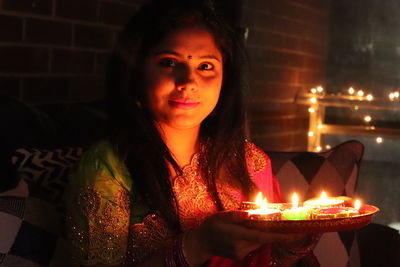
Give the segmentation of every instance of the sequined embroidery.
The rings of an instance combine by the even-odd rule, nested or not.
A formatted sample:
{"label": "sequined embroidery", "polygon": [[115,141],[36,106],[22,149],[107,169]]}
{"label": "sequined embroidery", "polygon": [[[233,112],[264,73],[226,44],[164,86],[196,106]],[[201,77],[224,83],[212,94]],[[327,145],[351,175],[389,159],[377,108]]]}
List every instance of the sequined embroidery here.
{"label": "sequined embroidery", "polygon": [[92,187],[83,187],[80,192],[77,201],[81,215],[88,219],[88,227],[76,224],[74,218],[70,216],[68,219],[71,244],[74,248],[74,260],[80,263],[89,265],[98,263],[109,264],[119,264],[123,262],[125,257],[128,232],[130,200],[124,189],[121,189],[114,194],[114,202],[108,201],[104,201],[99,191]]}
{"label": "sequined embroidery", "polygon": [[165,222],[162,217],[156,214],[153,214],[146,216],[142,223],[134,224],[130,226],[130,230],[128,250],[128,261],[135,262],[142,262],[152,254],[158,249],[164,246],[168,245],[169,241],[177,234],[172,233]]}
{"label": "sequined embroidery", "polygon": [[[183,168],[182,175],[175,178],[173,182],[173,189],[179,205],[179,213],[181,220],[181,224],[184,229],[192,228],[198,226],[204,219],[206,217],[216,212],[216,206],[207,189],[207,186],[204,180],[199,173],[199,154],[195,154],[192,159],[191,163]],[[237,209],[240,204],[240,190],[226,184],[222,185],[217,182],[217,189],[223,205],[225,209]]]}
{"label": "sequined embroidery", "polygon": [[245,150],[246,154],[250,159],[250,163],[249,161],[248,163],[255,173],[260,172],[264,170],[267,164],[266,157],[262,151],[253,144],[249,142],[246,142]]}
{"label": "sequined embroidery", "polygon": [[[145,217],[142,222],[128,226],[131,206],[129,197],[126,191],[122,189],[116,192],[113,197],[113,202],[102,199],[101,195],[94,187],[88,187],[81,190],[78,200],[82,215],[87,217],[89,222],[88,228],[72,225],[71,229],[72,235],[71,242],[75,246],[78,259],[84,259],[81,263],[90,265],[95,263],[114,264],[119,264],[125,261],[127,265],[143,261],[161,247],[166,246],[176,233],[172,233],[163,219],[158,214],[152,214]],[[206,183],[200,173],[199,154],[194,154],[191,163],[183,168],[182,174],[173,180],[173,190],[176,196],[178,204],[178,210],[183,230],[198,226],[206,217],[216,212],[216,206],[207,189]],[[241,190],[228,182],[224,181],[217,181],[217,190],[224,208],[228,210],[239,208],[241,199]],[[267,164],[263,154],[253,145],[248,144],[245,151],[250,157],[253,171],[262,171]]]}

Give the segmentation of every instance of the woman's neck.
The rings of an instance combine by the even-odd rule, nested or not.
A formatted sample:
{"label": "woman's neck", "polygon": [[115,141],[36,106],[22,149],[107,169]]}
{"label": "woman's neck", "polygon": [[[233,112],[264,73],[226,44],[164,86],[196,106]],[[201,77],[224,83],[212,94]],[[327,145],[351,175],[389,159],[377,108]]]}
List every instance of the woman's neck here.
{"label": "woman's neck", "polygon": [[187,129],[178,129],[172,128],[167,125],[163,124],[159,124],[159,130],[163,139],[170,151],[172,155],[177,162],[180,167],[190,164],[191,159],[194,153],[198,152],[199,146],[199,133],[200,127],[196,127]]}

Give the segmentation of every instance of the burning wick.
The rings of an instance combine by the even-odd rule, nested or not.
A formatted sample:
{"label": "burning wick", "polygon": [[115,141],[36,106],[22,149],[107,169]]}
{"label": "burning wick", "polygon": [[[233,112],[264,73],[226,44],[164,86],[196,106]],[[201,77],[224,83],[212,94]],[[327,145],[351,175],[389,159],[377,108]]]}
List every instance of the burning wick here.
{"label": "burning wick", "polygon": [[261,220],[279,220],[281,216],[280,211],[277,209],[272,209],[268,208],[268,203],[267,198],[264,198],[261,192],[259,192],[255,200],[256,207],[258,207],[258,209],[251,209],[247,211],[250,217],[250,219]]}

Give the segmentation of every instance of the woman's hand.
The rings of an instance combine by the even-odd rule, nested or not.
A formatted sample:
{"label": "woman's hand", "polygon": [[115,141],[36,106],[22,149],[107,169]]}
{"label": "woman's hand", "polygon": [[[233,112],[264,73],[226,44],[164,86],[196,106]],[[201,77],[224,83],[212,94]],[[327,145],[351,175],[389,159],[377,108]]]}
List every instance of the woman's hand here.
{"label": "woman's hand", "polygon": [[213,256],[220,256],[235,259],[242,259],[252,251],[267,243],[288,243],[301,239],[304,235],[295,235],[263,232],[258,230],[249,228],[243,225],[244,221],[248,218],[247,212],[241,211],[229,211],[214,214],[208,217],[199,227],[194,229],[186,236],[184,244],[184,251],[188,262],[193,265],[202,264]]}
{"label": "woman's hand", "polygon": [[320,266],[314,255],[311,253],[317,244],[322,234],[308,234],[297,240],[276,246],[273,249],[273,257],[274,261],[276,261],[278,266],[294,266],[300,260],[305,259],[304,266]]}

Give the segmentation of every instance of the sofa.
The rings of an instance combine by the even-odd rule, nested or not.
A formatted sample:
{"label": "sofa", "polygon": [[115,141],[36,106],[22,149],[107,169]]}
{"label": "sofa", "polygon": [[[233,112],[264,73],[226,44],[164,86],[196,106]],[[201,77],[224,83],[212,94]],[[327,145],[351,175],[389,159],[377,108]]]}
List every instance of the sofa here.
{"label": "sofa", "polygon": [[[1,138],[0,167],[2,171],[0,182],[0,266],[50,266],[61,267],[70,265],[64,230],[65,212],[63,201],[63,194],[68,181],[68,172],[89,144],[103,137],[107,131],[103,103],[29,105],[12,98],[0,97],[0,115],[2,123]],[[273,172],[280,182],[284,196],[288,197],[295,190],[303,200],[317,195],[324,189],[332,195],[346,195],[351,197],[355,195],[358,175],[364,147],[359,141],[348,141],[324,152],[316,153],[303,151],[295,152],[266,151],[271,160]],[[399,237],[384,226],[371,224],[361,230],[327,233],[323,235],[314,252],[322,266],[398,266],[399,260],[396,253]],[[370,238],[377,232],[386,237],[386,249],[381,249]]]}

